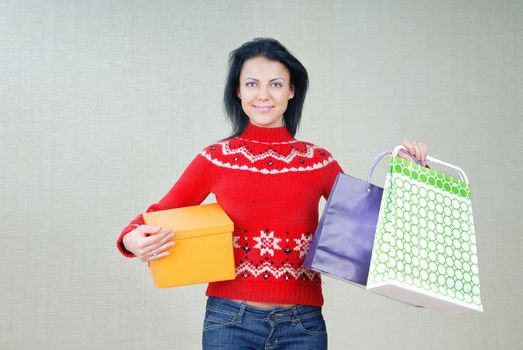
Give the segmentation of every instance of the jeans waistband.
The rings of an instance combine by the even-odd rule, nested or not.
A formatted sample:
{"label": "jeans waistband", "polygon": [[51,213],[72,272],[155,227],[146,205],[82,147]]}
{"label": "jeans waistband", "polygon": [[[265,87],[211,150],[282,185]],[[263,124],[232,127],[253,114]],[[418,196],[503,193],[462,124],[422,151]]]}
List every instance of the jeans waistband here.
{"label": "jeans waistband", "polygon": [[267,308],[260,308],[248,305],[244,302],[239,302],[229,299],[209,296],[207,300],[207,308],[222,312],[238,315],[240,317],[267,318],[273,317],[284,318],[289,317],[293,319],[300,318],[305,318],[315,316],[322,313],[322,307],[316,306],[298,305],[288,308],[283,307]]}

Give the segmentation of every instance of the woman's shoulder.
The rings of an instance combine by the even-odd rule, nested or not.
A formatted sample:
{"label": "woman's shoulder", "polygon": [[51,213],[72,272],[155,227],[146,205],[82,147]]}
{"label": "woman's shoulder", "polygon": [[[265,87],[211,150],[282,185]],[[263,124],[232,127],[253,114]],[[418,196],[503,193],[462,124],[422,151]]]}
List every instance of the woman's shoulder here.
{"label": "woman's shoulder", "polygon": [[321,145],[311,142],[301,140],[303,141],[297,141],[304,145],[311,150],[313,155],[313,159],[317,164],[321,164],[320,168],[325,168],[325,170],[329,169],[333,167],[338,170],[342,171],[334,155],[326,148]]}
{"label": "woman's shoulder", "polygon": [[317,144],[309,141],[303,140],[295,140],[299,143],[303,145],[303,147],[311,149],[315,152],[317,156],[324,157],[331,157],[333,156],[331,152],[325,147],[322,145]]}

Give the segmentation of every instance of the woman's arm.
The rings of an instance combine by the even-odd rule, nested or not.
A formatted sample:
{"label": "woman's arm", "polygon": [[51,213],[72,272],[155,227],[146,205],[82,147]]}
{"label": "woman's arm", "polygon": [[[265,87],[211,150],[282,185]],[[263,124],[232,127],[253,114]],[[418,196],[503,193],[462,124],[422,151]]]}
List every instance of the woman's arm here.
{"label": "woman's arm", "polygon": [[344,173],[343,169],[341,167],[335,159],[334,161],[327,165],[328,166],[324,169],[323,178],[323,185],[324,189],[323,192],[323,196],[327,201],[330,195],[330,194],[338,173]]}
{"label": "woman's arm", "polygon": [[[168,192],[160,201],[151,205],[147,208],[146,212],[151,212],[201,204],[211,191],[211,187],[213,164],[200,154],[198,154],[191,162],[184,171],[180,177]],[[124,256],[131,257],[135,257],[135,254],[126,249],[123,240],[124,236],[129,233],[144,225],[143,216],[140,214],[130,222],[121,232],[117,240],[117,246],[119,250]]]}

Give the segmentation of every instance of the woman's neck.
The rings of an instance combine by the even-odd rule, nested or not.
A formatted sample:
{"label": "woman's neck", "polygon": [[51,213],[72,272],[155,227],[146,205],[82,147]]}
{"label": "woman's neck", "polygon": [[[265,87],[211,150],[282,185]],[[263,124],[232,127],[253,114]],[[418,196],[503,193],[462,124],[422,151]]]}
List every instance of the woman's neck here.
{"label": "woman's neck", "polygon": [[275,127],[263,127],[250,123],[249,122],[240,137],[246,139],[255,141],[268,142],[282,142],[291,141],[295,139],[285,126]]}

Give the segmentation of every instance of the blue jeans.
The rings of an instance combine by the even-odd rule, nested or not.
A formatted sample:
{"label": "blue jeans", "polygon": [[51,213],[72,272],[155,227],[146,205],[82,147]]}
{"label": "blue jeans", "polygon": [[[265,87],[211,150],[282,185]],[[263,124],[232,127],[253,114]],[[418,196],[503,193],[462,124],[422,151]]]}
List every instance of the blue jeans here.
{"label": "blue jeans", "polygon": [[327,349],[327,333],[321,307],[307,306],[300,305],[289,308],[280,307],[268,309],[254,307],[228,299],[212,297],[208,297],[203,328],[203,349],[229,350],[244,349],[262,350],[277,349],[322,350]]}

